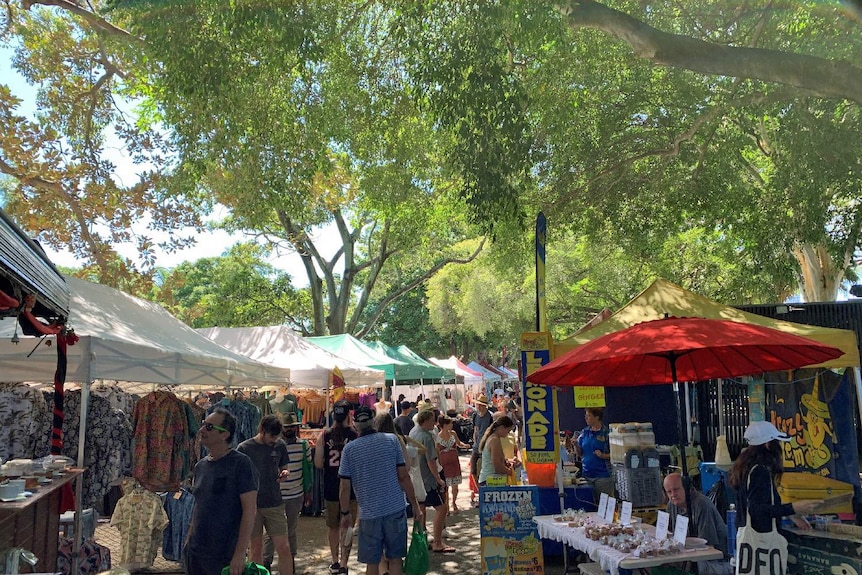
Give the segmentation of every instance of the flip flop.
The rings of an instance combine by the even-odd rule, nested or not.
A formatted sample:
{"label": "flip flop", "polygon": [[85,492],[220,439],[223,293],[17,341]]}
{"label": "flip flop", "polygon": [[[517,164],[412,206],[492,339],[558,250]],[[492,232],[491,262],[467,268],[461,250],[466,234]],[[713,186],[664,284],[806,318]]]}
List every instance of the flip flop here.
{"label": "flip flop", "polygon": [[457,550],[453,547],[448,547],[448,546],[443,548],[437,549],[432,549],[433,554],[434,553],[455,553]]}

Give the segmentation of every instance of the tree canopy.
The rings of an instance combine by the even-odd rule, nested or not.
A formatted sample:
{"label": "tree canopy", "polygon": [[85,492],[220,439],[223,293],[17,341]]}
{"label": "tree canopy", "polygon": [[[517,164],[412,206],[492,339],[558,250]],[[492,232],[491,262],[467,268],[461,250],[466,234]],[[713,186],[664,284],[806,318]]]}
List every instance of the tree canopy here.
{"label": "tree canopy", "polygon": [[[0,171],[14,179],[5,199],[13,214],[55,246],[72,246],[108,283],[118,270],[154,271],[154,235],[135,237],[132,224],[145,219],[173,250],[188,241],[175,233],[187,225],[197,226],[216,202],[231,214],[221,225],[247,234],[277,250],[294,249],[304,260],[311,304],[310,332],[367,334],[401,296],[432,278],[450,262],[472,262],[479,252],[460,253],[455,245],[486,236],[515,251],[510,260],[528,257],[523,227],[540,208],[574,245],[648,267],[672,280],[740,300],[782,298],[801,286],[807,299],[833,299],[840,282],[854,272],[859,233],[862,25],[851,5],[770,0],[733,3],[722,0],[644,3],[627,0],[538,3],[527,0],[346,2],[220,2],[213,0],[76,4],[60,0],[7,2],[3,42],[16,50],[15,68],[39,89],[35,115],[25,115],[8,85],[0,89]],[[123,180],[105,150],[117,141],[139,166],[134,183]],[[324,257],[313,238],[321,224],[336,228],[343,248],[333,258]],[[115,257],[110,250],[117,241],[134,241],[142,249],[139,263]],[[597,281],[579,275],[548,278],[565,291]],[[630,284],[617,273],[619,294]],[[526,283],[528,267],[513,268]],[[583,300],[585,311],[602,302]]]}

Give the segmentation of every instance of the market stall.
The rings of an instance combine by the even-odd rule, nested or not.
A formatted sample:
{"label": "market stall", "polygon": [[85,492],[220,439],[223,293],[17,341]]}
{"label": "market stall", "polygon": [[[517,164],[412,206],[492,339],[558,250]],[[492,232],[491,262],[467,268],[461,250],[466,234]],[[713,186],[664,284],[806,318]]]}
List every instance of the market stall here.
{"label": "market stall", "polygon": [[[166,411],[162,408],[170,403],[173,414],[186,409],[175,393],[180,390],[222,390],[232,395],[232,390],[289,381],[289,370],[265,365],[230,351],[200,335],[155,304],[103,286],[69,277],[70,300],[69,325],[75,328],[80,341],[68,349],[68,381],[80,383],[80,392],[68,394],[69,406],[75,408],[75,418],[69,412],[63,423],[64,447],[71,450],[79,468],[89,467],[86,473],[88,486],[103,485],[99,465],[120,465],[113,459],[120,453],[131,454],[136,438],[142,445],[150,442],[141,436],[145,428],[164,435]],[[17,382],[54,383],[56,362],[50,340],[38,337],[20,337],[13,341],[14,326],[0,322],[0,367],[11,394],[26,393],[33,388]],[[126,424],[120,424],[112,400],[95,393],[91,396],[91,385],[98,380],[116,380],[126,394],[132,389],[142,392],[160,417],[134,416],[141,402],[125,412]],[[33,411],[36,402],[45,401],[39,392],[29,403],[11,402],[8,394],[4,400],[13,421],[23,424],[37,417]],[[76,489],[76,532],[80,532],[81,501],[99,496],[98,492],[84,489],[84,482],[79,480]],[[172,420],[182,427],[184,435],[190,437],[192,432],[187,426],[195,419],[184,416]],[[127,429],[133,446],[123,448],[117,438]],[[16,453],[15,457],[33,458],[37,453]],[[172,476],[164,485],[172,488],[176,481]],[[149,468],[138,461],[139,469]],[[15,448],[23,443],[11,442]],[[46,516],[43,524],[51,524]]]}

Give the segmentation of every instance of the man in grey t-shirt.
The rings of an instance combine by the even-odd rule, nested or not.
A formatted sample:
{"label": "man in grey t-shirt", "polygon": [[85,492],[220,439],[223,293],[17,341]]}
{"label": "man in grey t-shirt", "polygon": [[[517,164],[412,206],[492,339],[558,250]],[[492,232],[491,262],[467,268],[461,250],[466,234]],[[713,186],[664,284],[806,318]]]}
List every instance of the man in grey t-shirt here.
{"label": "man in grey t-shirt", "polygon": [[285,443],[281,439],[282,425],[277,415],[266,415],[260,422],[258,432],[254,437],[241,443],[236,450],[250,457],[260,477],[257,498],[257,513],[249,547],[249,559],[256,563],[263,563],[263,531],[264,527],[274,544],[279,558],[279,573],[293,575],[293,559],[287,534],[287,524],[278,483],[287,479],[289,458]]}
{"label": "man in grey t-shirt", "polygon": [[431,433],[435,423],[433,411],[427,410],[419,413],[417,417],[417,424],[411,431],[409,436],[423,445],[426,451],[424,457],[420,457],[419,467],[426,492],[426,500],[420,504],[424,514],[427,506],[435,508],[435,515],[433,527],[433,541],[431,549],[435,552],[455,552],[455,548],[443,545],[442,534],[448,510],[448,506],[445,500],[445,483],[438,470],[436,443]]}

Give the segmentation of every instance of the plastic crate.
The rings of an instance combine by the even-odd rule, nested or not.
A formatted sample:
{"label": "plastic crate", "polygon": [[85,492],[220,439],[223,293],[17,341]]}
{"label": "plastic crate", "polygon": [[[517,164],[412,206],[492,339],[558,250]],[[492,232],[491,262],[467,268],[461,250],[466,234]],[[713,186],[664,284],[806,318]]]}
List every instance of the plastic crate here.
{"label": "plastic crate", "polygon": [[632,469],[614,465],[614,475],[617,494],[620,499],[631,502],[634,507],[644,507],[660,505],[663,501],[662,482],[659,468],[638,468]]}

